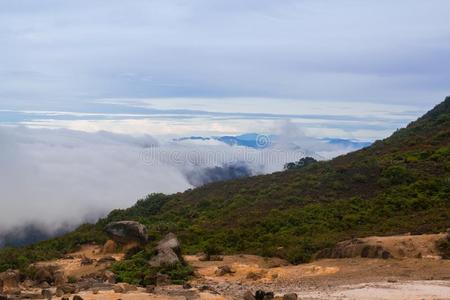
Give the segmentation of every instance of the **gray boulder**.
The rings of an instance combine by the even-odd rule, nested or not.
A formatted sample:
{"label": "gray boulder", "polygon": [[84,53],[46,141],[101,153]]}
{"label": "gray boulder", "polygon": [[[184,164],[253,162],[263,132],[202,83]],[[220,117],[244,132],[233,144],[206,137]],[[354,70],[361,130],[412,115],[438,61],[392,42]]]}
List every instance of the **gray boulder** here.
{"label": "gray boulder", "polygon": [[148,240],[148,232],[146,227],[142,224],[138,222],[132,221],[120,221],[118,222],[114,222],[110,223],[106,226],[104,230],[109,237],[116,242],[123,244],[127,244],[131,243],[136,242],[140,244],[146,244]]}
{"label": "gray boulder", "polygon": [[175,234],[169,232],[164,239],[160,241],[156,247],[157,255],[152,258],[149,262],[150,267],[157,267],[170,266],[175,264],[181,262],[181,255],[180,244]]}
{"label": "gray boulder", "polygon": [[0,273],[0,294],[16,294],[20,293],[19,283],[20,279],[20,275],[18,271],[10,270]]}

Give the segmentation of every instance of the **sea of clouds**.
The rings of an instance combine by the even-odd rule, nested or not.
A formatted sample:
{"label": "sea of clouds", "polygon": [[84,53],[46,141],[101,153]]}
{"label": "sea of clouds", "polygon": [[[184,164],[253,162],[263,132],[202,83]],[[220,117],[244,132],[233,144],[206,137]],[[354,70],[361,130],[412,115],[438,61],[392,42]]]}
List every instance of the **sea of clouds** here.
{"label": "sea of clouds", "polygon": [[1,201],[0,218],[0,233],[11,232],[27,226],[36,226],[50,234],[87,222],[94,221],[112,209],[130,207],[137,200],[152,192],[175,193],[213,181],[237,177],[268,173],[281,170],[286,162],[294,161],[306,155],[314,156],[319,159],[331,157],[349,150],[330,145],[316,139],[307,138],[289,124],[280,129],[283,133],[273,145],[269,136],[258,136],[261,149],[238,146],[231,146],[215,140],[203,141],[176,141],[172,139],[155,138],[149,135],[128,135],[104,131],[88,132],[65,129],[53,129],[31,128],[22,126],[0,127],[0,197]]}

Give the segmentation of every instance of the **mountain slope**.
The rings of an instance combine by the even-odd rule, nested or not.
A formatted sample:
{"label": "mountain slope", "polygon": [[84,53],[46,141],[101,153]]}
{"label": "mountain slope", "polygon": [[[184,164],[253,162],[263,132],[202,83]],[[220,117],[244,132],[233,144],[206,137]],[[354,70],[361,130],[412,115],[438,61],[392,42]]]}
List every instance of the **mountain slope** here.
{"label": "mountain slope", "polygon": [[449,176],[450,166],[450,97],[414,123],[393,134],[390,138],[377,142],[372,146],[326,162],[322,162],[302,169],[212,184],[190,191],[171,196],[155,195],[139,202],[136,206],[124,211],[113,211],[106,221],[128,218],[140,219],[156,232],[161,224],[180,233],[192,251],[200,251],[203,244],[212,243],[232,252],[252,252],[269,255],[279,255],[294,261],[303,261],[317,249],[353,235],[390,234],[412,231],[438,231],[450,226]]}
{"label": "mountain slope", "polygon": [[63,253],[69,248],[90,240],[101,242],[105,239],[101,231],[104,225],[111,221],[127,219],[137,220],[147,225],[151,234],[156,238],[171,230],[178,234],[187,252],[196,252],[206,249],[231,253],[243,252],[282,257],[294,262],[307,261],[314,252],[342,240],[357,236],[396,234],[408,232],[439,232],[450,226],[450,96],[445,101],[416,121],[382,141],[378,141],[369,147],[325,162],[316,163],[301,169],[211,184],[192,190],[172,195],[155,194],[137,202],[135,206],[125,210],[116,210],[94,225],[87,225],[69,235],[22,249],[0,251],[0,268],[22,266],[30,261]]}

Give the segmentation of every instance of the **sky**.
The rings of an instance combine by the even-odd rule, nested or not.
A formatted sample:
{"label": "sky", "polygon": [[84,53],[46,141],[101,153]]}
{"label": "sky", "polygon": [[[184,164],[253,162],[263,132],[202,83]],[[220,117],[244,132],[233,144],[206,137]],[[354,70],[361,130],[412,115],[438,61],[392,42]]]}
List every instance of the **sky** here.
{"label": "sky", "polygon": [[[151,192],[173,193],[192,187],[187,174],[231,162],[246,164],[253,174],[268,173],[281,169],[283,164],[310,152],[326,159],[355,149],[324,143],[324,138],[338,138],[370,142],[384,138],[423,114],[450,94],[450,0],[291,0],[279,1],[257,0],[160,0],[101,1],[97,0],[6,0],[0,3],[0,201],[8,203],[0,212],[0,233],[25,223],[37,223],[54,230],[65,222],[73,225],[99,216],[114,208],[130,206],[137,198]],[[218,143],[216,140],[175,142],[178,137],[237,135],[256,132],[267,138],[276,135],[283,141],[276,149],[246,149]],[[149,161],[141,157],[150,146],[155,152]],[[195,162],[179,163],[181,157],[195,158]]]}
{"label": "sky", "polygon": [[120,1],[98,1],[16,0],[0,2],[0,79],[0,101],[5,104],[39,107],[83,106],[83,102],[106,98],[147,98],[196,97],[207,98],[256,97],[272,98],[275,107],[278,99],[294,99],[306,101],[349,101],[415,105],[428,109],[449,93],[450,29],[447,13],[450,9],[450,2],[443,0],[370,0],[366,1],[352,0],[302,0],[270,1],[264,0],[234,1],[226,0]]}

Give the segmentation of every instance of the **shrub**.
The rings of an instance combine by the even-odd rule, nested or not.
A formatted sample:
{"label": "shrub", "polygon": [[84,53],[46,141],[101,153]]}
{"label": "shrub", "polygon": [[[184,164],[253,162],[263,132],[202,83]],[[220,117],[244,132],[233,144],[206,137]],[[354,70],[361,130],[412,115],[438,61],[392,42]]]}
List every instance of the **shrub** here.
{"label": "shrub", "polygon": [[444,239],[437,241],[437,247],[439,251],[442,258],[446,259],[450,259],[450,236],[445,239]]}

